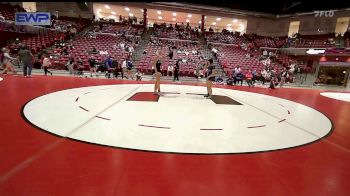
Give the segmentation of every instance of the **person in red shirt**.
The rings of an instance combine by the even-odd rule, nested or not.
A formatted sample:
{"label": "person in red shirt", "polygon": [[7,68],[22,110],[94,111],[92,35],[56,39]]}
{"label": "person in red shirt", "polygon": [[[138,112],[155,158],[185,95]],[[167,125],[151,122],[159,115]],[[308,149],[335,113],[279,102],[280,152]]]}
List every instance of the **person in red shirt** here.
{"label": "person in red shirt", "polygon": [[250,69],[245,76],[246,77],[246,81],[249,87],[254,87],[253,82],[252,84],[253,75]]}

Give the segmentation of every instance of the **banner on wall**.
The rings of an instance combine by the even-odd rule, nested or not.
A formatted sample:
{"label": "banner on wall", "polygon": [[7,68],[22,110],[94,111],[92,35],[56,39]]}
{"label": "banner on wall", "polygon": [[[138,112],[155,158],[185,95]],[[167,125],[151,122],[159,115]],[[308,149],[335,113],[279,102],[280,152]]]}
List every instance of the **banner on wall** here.
{"label": "banner on wall", "polygon": [[15,24],[18,25],[35,25],[44,26],[51,25],[51,13],[49,12],[16,12],[15,15]]}

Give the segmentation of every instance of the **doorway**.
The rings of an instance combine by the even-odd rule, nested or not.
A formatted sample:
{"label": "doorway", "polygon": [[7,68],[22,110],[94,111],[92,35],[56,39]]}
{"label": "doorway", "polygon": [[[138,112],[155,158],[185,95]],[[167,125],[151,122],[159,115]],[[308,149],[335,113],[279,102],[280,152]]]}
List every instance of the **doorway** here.
{"label": "doorway", "polygon": [[316,81],[315,80],[315,84],[322,85],[334,85],[347,87],[346,86],[348,82],[350,68],[349,67],[331,66],[321,66],[319,69]]}

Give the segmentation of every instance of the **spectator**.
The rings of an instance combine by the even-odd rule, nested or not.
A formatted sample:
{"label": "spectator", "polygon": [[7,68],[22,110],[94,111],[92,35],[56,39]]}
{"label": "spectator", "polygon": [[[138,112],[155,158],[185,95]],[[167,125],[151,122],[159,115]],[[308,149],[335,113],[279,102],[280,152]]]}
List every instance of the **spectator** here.
{"label": "spectator", "polygon": [[23,75],[26,77],[31,77],[31,73],[33,65],[33,54],[29,51],[25,45],[22,45],[20,51],[18,52],[19,58],[20,61],[24,64],[23,71]]}
{"label": "spectator", "polygon": [[122,78],[123,80],[123,76],[126,70],[127,66],[127,62],[125,58],[122,60],[122,66],[121,64],[122,72]]}
{"label": "spectator", "polygon": [[105,62],[106,70],[106,74],[104,75],[108,78],[110,78],[110,74],[113,70],[113,60],[111,56],[108,56]]}
{"label": "spectator", "polygon": [[142,79],[142,74],[139,69],[138,71],[137,69],[137,73],[135,74],[136,78],[136,81],[141,81]]}
{"label": "spectator", "polygon": [[235,85],[239,83],[240,81],[242,87],[244,75],[242,72],[240,72],[235,76],[234,81],[234,83]]}
{"label": "spectator", "polygon": [[169,76],[171,76],[173,72],[174,68],[173,65],[169,64],[171,65],[168,65],[167,74]]}
{"label": "spectator", "polygon": [[43,60],[43,67],[45,75],[46,77],[48,72],[49,73],[52,75],[52,72],[48,70],[51,65],[50,59],[45,55],[43,55],[44,59]]}
{"label": "spectator", "polygon": [[96,63],[97,63],[95,59],[94,60],[94,56],[91,56],[89,60],[90,70],[90,77],[93,77],[92,73],[93,74],[94,72],[96,77],[97,77],[96,68]]}
{"label": "spectator", "polygon": [[74,60],[72,59],[68,59],[66,66],[68,70],[70,75],[73,74],[74,76]]}
{"label": "spectator", "polygon": [[131,60],[129,59],[127,62],[128,77],[131,77],[133,80],[132,72],[131,71],[133,67],[133,64]]}
{"label": "spectator", "polygon": [[252,72],[251,71],[250,69],[246,75],[245,74],[246,80],[246,81],[249,87],[253,87],[254,86],[252,82],[253,76]]}
{"label": "spectator", "polygon": [[79,77],[83,77],[84,73],[83,74],[84,67],[82,59],[79,57],[77,63],[77,71],[78,69],[77,74]]}

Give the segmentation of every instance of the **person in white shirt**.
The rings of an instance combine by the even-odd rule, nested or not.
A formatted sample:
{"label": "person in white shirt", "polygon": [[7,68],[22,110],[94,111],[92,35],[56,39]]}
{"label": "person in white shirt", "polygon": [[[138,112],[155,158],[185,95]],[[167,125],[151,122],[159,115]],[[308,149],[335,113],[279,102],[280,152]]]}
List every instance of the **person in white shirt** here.
{"label": "person in white shirt", "polygon": [[238,74],[240,71],[241,73],[241,69],[240,66],[237,66],[235,69],[235,73]]}
{"label": "person in white shirt", "polygon": [[170,76],[171,76],[173,72],[173,68],[174,69],[172,65],[169,65],[168,68],[167,73],[168,71],[167,75]]}
{"label": "person in white shirt", "polygon": [[127,63],[126,59],[123,59],[121,67],[122,67],[122,78],[123,80],[123,76],[125,72],[127,67]]}
{"label": "person in white shirt", "polygon": [[6,74],[9,70],[10,71],[14,74],[17,74],[16,70],[15,70],[12,62],[17,59],[12,57],[9,54],[9,53],[8,49],[4,48],[0,51],[2,52],[0,62],[1,60],[2,66],[3,64],[4,69],[2,73],[2,74]]}
{"label": "person in white shirt", "polygon": [[132,56],[133,51],[134,53],[134,48],[131,46],[130,45],[129,50],[130,56]]}
{"label": "person in white shirt", "polygon": [[125,48],[125,44],[124,43],[120,43],[120,46],[123,51]]}
{"label": "person in white shirt", "polygon": [[50,73],[52,76],[52,72],[47,69],[51,66],[51,64],[50,59],[46,56],[44,54],[43,66],[44,72],[46,77],[47,73]]}
{"label": "person in white shirt", "polygon": [[264,56],[268,56],[266,55],[268,54],[266,50],[264,50],[263,53]]}
{"label": "person in white shirt", "polygon": [[262,77],[261,78],[263,82],[263,86],[264,85],[268,77],[268,73],[267,73],[266,69],[264,69],[261,71],[261,75]]}

